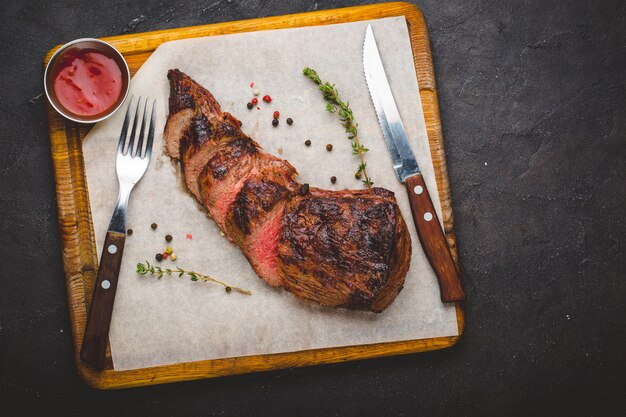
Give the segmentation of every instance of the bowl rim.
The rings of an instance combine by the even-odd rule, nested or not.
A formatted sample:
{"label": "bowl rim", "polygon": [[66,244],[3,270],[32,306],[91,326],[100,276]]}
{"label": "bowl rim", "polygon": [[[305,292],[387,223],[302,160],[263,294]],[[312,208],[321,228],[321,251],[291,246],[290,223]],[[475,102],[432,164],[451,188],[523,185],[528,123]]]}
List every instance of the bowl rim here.
{"label": "bowl rim", "polygon": [[[94,38],[79,38],[66,43],[59,47],[51,57],[46,65],[43,78],[45,94],[52,107],[62,116],[74,122],[90,124],[99,122],[106,119],[114,114],[125,102],[130,91],[131,76],[127,61],[121,53],[111,44],[100,39]],[[96,119],[88,119],[80,118],[70,113],[60,105],[55,104],[51,97],[48,87],[48,75],[53,64],[60,53],[72,46],[83,42],[92,42],[101,44],[106,46],[120,58],[124,65],[126,73],[127,83],[127,87],[123,93],[123,97],[119,104],[105,113],[100,117]]]}

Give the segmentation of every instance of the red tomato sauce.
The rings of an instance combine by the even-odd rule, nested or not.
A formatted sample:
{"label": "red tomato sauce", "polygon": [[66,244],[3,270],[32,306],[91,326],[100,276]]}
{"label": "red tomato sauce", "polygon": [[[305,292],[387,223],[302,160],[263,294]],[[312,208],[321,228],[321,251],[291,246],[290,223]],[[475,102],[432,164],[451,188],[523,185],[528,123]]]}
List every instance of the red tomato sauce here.
{"label": "red tomato sauce", "polygon": [[63,60],[55,77],[53,86],[57,99],[62,106],[74,114],[82,116],[90,116],[99,114],[106,111],[115,104],[120,95],[122,87],[122,73],[117,63],[111,58],[98,51],[92,49],[74,50],[66,51]]}

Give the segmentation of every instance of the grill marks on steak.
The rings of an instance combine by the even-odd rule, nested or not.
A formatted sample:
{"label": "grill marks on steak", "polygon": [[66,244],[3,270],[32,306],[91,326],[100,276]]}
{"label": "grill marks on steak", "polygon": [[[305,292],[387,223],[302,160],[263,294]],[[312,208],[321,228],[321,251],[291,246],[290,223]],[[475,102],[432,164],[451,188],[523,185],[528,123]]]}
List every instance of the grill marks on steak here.
{"label": "grill marks on steak", "polygon": [[[298,196],[290,200],[285,210],[279,245],[279,264],[285,287],[300,298],[324,305],[364,310],[381,311],[385,309],[401,288],[410,258],[410,239],[392,192],[379,188],[374,188],[370,191],[346,191],[331,193],[324,190],[312,189],[310,195]],[[393,260],[407,266],[404,270],[394,270]],[[386,291],[391,297],[381,297]]]}
{"label": "grill marks on steak", "polygon": [[167,73],[171,83],[170,110],[164,134],[167,152],[172,158],[180,160],[188,189],[206,208],[227,237],[240,247],[257,274],[272,286],[283,286],[298,298],[325,306],[342,307],[380,312],[390,304],[401,289],[409,266],[411,250],[410,237],[392,192],[384,189],[329,191],[301,186],[295,179],[297,172],[289,162],[263,152],[259,145],[241,131],[239,121],[228,113],[223,112],[211,93],[178,70],[171,70]]}

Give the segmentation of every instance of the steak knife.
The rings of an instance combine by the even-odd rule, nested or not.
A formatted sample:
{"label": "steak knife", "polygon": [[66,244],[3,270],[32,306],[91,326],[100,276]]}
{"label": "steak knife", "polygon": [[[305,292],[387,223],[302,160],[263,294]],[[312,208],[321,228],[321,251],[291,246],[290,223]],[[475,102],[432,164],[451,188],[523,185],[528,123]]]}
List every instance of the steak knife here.
{"label": "steak knife", "polygon": [[397,108],[382,62],[371,25],[367,26],[363,50],[363,62],[366,81],[393,165],[398,180],[406,185],[413,219],[423,249],[438,280],[442,302],[452,302],[464,300],[465,296],[460,279],[460,273],[453,259],[424,180],[414,154],[409,144],[407,134]]}

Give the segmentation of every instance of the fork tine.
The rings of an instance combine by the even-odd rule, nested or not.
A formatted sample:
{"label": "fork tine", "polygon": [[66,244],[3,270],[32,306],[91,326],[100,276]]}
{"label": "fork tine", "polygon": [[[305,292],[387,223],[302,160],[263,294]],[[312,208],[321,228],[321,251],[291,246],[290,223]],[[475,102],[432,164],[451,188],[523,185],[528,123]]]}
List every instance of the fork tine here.
{"label": "fork tine", "polygon": [[146,149],[143,157],[147,157],[150,158],[152,150],[153,144],[155,124],[156,112],[156,98],[153,102],[150,123],[148,133]]}
{"label": "fork tine", "polygon": [[130,156],[134,157],[137,156],[142,157],[143,144],[144,138],[144,133],[146,124],[147,112],[148,98],[146,98],[144,102],[144,104],[142,122],[138,138],[138,141],[136,151]]}
{"label": "fork tine", "polygon": [[118,154],[122,154],[125,145],[128,125],[130,117],[133,102],[134,96],[131,96],[126,114],[120,136],[118,144],[118,151],[117,149]]}
{"label": "fork tine", "polygon": [[137,106],[134,117],[133,123],[129,140],[128,146],[124,155],[128,154],[132,156],[133,156],[133,150],[137,125],[138,118],[141,102],[141,96],[140,96],[137,102]]}

